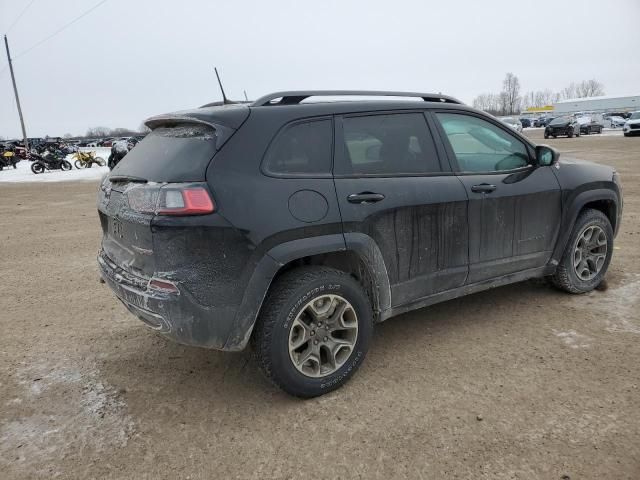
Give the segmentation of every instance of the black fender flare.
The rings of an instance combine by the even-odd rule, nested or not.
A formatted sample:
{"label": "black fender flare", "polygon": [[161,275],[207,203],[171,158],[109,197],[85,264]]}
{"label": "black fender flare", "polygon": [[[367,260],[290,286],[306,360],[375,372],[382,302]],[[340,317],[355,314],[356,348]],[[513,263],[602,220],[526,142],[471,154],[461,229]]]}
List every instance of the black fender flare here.
{"label": "black fender flare", "polygon": [[583,207],[587,204],[596,201],[600,201],[604,200],[613,202],[615,210],[613,214],[615,222],[614,229],[614,233],[617,233],[620,212],[619,207],[619,195],[615,190],[607,188],[600,188],[580,192],[574,196],[569,198],[562,224],[563,228],[558,237],[551,259],[551,264],[556,267],[562,256],[578,216]]}
{"label": "black fender flare", "polygon": [[224,350],[236,351],[244,349],[248,342],[264,300],[273,280],[281,268],[290,262],[307,256],[351,250],[362,259],[374,284],[374,290],[377,298],[372,299],[374,312],[383,312],[390,309],[391,305],[389,281],[386,268],[380,250],[372,238],[366,235],[357,233],[348,234],[332,234],[294,240],[277,245],[267,252],[257,264],[246,288],[242,302],[236,314],[234,325],[224,346]]}

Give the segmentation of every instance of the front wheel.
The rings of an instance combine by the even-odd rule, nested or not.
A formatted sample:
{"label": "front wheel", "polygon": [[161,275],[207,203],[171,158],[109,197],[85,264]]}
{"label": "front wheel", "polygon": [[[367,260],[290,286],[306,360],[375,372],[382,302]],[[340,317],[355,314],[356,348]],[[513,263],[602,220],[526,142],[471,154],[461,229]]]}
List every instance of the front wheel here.
{"label": "front wheel", "polygon": [[75,167],[78,169],[82,169],[84,166],[83,162],[79,160],[76,160],[74,163]]}
{"label": "front wheel", "polygon": [[582,212],[577,219],[561,260],[551,280],[555,286],[570,293],[579,294],[591,291],[601,283],[608,268],[613,250],[613,230],[610,222],[606,215],[599,210],[587,209]]}
{"label": "front wheel", "polygon": [[549,134],[545,132],[544,134],[544,138],[547,139],[549,138]]}
{"label": "front wheel", "polygon": [[322,395],[340,387],[352,376],[362,363],[367,352],[373,328],[371,305],[360,284],[347,273],[328,267],[303,267],[284,273],[272,286],[266,298],[252,338],[254,354],[261,369],[272,382],[291,395],[306,398]]}
{"label": "front wheel", "polygon": [[67,171],[72,169],[72,167],[71,163],[65,160],[61,162],[61,168],[63,171]]}

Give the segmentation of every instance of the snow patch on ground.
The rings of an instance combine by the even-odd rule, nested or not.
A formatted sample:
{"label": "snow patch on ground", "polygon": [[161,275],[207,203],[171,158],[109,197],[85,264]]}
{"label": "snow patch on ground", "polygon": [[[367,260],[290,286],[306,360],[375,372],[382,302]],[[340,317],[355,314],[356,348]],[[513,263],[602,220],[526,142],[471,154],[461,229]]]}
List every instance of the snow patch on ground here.
{"label": "snow patch on ground", "polygon": [[606,330],[613,333],[629,333],[640,334],[640,275],[636,274],[631,277],[630,281],[614,289],[610,290],[614,298],[602,309],[609,315],[605,321],[606,325]]}
{"label": "snow patch on ground", "polygon": [[[17,164],[17,168],[5,167],[0,173],[0,183],[43,182],[82,181],[93,181],[100,180],[109,170],[107,166],[99,167],[95,165],[88,169],[75,169],[73,156],[69,154],[66,158],[73,166],[72,170],[68,171],[57,170],[47,171],[41,174],[34,174],[31,170],[32,161],[26,160],[22,160]],[[81,148],[80,151],[92,151],[96,152],[96,156],[103,158],[106,162],[110,153],[110,148],[101,147],[95,148]]]}
{"label": "snow patch on ground", "polygon": [[[127,411],[127,406],[121,393],[101,380],[99,370],[90,364],[81,371],[61,363],[54,365],[43,364],[27,365],[17,371],[18,383],[24,387],[22,398],[12,399],[7,407],[21,409],[16,415],[9,415],[0,421],[0,457],[19,465],[26,477],[45,474],[52,478],[61,473],[39,470],[44,465],[60,464],[57,460],[65,457],[81,455],[84,450],[101,451],[112,448],[124,447],[134,432],[134,423]],[[64,399],[59,402],[56,397]]]}
{"label": "snow patch on ground", "polygon": [[[605,330],[612,333],[623,333],[640,334],[640,274],[635,273],[625,275],[621,283],[615,287],[610,285],[606,291],[593,291],[587,294],[575,296],[573,300],[578,307],[587,309],[591,313],[595,311],[603,321]],[[585,298],[595,300],[587,303],[583,302]]]}
{"label": "snow patch on ground", "polygon": [[589,348],[590,344],[591,338],[585,335],[579,333],[574,330],[560,331],[553,329],[553,333],[562,340],[564,344],[571,348],[577,349],[580,348]]}

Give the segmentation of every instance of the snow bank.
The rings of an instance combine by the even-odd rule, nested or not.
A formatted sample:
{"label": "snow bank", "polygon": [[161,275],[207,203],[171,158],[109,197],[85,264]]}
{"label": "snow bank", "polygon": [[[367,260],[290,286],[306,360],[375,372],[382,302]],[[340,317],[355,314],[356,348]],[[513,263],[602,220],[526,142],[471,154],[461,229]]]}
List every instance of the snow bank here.
{"label": "snow bank", "polygon": [[[94,165],[88,169],[75,169],[73,156],[68,154],[67,159],[74,167],[69,171],[56,170],[46,171],[41,174],[34,174],[31,170],[32,161],[26,160],[22,160],[17,164],[17,168],[5,167],[0,173],[0,183],[41,182],[83,181],[96,181],[101,179],[103,175],[109,172],[108,166],[100,167]],[[110,153],[110,148],[100,147],[95,148],[81,148],[80,151],[94,151],[98,157],[103,158],[106,162]]]}

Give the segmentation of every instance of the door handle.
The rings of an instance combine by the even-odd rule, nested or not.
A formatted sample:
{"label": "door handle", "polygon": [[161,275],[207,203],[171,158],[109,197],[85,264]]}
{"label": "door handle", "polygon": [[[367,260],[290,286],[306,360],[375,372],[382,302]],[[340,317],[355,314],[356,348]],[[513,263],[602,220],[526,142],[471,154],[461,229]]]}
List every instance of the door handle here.
{"label": "door handle", "polygon": [[497,189],[496,185],[495,185],[484,183],[478,185],[474,185],[471,187],[471,191],[477,193],[490,193]]}
{"label": "door handle", "polygon": [[370,192],[362,192],[357,194],[350,194],[347,198],[348,202],[358,204],[366,204],[378,202],[384,199],[385,197],[383,194]]}

